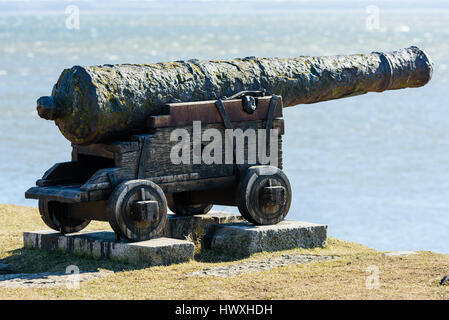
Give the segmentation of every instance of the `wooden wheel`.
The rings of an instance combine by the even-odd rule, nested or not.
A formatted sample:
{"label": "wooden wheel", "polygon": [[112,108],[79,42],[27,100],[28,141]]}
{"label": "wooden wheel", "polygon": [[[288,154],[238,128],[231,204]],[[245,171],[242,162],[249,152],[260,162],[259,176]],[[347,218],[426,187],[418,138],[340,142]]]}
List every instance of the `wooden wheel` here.
{"label": "wooden wheel", "polygon": [[283,220],[287,214],[289,210],[291,202],[291,187],[288,179],[284,173],[278,168],[271,166],[254,166],[248,168],[243,178],[239,183],[236,193],[236,200],[240,212],[245,219],[254,224],[261,225],[275,224]]}
{"label": "wooden wheel", "polygon": [[188,204],[189,192],[183,192],[181,193],[177,193],[167,194],[167,200],[168,206],[171,211],[177,215],[184,216],[200,215],[208,213],[214,205],[208,204]]}
{"label": "wooden wheel", "polygon": [[90,220],[81,219],[77,219],[71,218],[68,212],[68,208],[69,204],[56,201],[49,201],[45,199],[39,199],[39,209],[41,217],[45,224],[49,227],[64,234],[67,234],[77,232],[85,228],[90,222]]}
{"label": "wooden wheel", "polygon": [[154,183],[148,180],[131,180],[119,184],[114,190],[110,196],[107,206],[107,212],[110,225],[116,234],[129,240],[140,241],[147,240],[160,234],[165,226],[167,216],[167,202],[164,194],[161,188]]}

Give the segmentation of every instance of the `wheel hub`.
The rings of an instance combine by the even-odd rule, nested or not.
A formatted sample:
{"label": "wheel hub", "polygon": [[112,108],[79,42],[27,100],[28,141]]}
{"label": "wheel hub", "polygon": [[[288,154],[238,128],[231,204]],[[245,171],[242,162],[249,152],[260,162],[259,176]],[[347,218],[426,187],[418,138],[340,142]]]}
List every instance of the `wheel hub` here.
{"label": "wheel hub", "polygon": [[135,201],[131,206],[132,217],[134,221],[140,222],[153,220],[157,219],[159,210],[159,206],[157,201],[151,200],[144,200],[140,201]]}

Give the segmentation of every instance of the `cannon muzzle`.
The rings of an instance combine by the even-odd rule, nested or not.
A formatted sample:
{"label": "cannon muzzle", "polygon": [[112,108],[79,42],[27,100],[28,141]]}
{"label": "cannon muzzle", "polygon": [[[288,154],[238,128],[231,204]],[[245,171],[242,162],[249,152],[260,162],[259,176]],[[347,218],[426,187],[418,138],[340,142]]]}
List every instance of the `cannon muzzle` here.
{"label": "cannon muzzle", "polygon": [[37,106],[36,108],[39,116],[44,119],[49,120],[55,120],[58,116],[56,108],[53,97],[51,96],[42,96],[44,97],[40,97],[37,101]]}

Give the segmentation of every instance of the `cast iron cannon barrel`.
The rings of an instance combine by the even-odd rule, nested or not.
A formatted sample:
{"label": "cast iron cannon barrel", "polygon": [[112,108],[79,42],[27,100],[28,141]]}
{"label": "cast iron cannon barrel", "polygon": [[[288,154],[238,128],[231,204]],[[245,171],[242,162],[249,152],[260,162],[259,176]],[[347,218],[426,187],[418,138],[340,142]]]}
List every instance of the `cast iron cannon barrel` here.
{"label": "cast iron cannon barrel", "polygon": [[63,71],[53,89],[51,96],[38,98],[37,103],[37,112],[43,119],[54,120],[64,136],[74,144],[85,145],[144,131],[147,116],[161,114],[166,103],[211,100],[233,95],[239,91],[264,89],[267,94],[274,94],[283,96],[284,107],[319,102],[372,92],[424,86],[432,77],[433,65],[429,56],[417,47],[413,46],[408,48],[388,53],[378,53],[316,57],[278,58],[263,58],[249,57],[241,59],[204,61],[193,60],[141,65],[133,64],[107,65],[86,67],[76,66]]}

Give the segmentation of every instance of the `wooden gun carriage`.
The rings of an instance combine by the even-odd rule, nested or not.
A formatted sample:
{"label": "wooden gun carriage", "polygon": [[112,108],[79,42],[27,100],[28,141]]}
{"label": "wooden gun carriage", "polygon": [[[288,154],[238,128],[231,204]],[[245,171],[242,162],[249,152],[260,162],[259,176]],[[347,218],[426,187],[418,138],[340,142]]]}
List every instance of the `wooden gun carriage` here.
{"label": "wooden gun carriage", "polygon": [[[54,164],[36,184],[25,193],[26,198],[39,199],[39,208],[42,219],[51,228],[66,234],[76,232],[86,227],[91,220],[108,221],[118,237],[139,241],[158,236],[163,229],[167,218],[167,207],[176,214],[186,216],[207,213],[213,205],[237,206],[243,217],[253,224],[274,224],[284,219],[289,210],[291,199],[291,189],[288,179],[282,171],[282,135],[285,131],[282,116],[282,98],[278,96],[266,96],[260,91],[248,91],[215,101],[186,102],[167,104],[162,114],[147,117],[147,133],[133,135],[124,140],[85,145],[73,145],[72,161]],[[241,152],[245,155],[241,164],[236,161],[237,142],[233,139],[232,162],[206,163],[191,161],[207,148],[207,143],[195,143],[195,130],[194,121],[201,121],[200,135],[209,129],[217,129],[223,139],[219,142],[223,146],[212,152],[222,152],[222,160],[230,147],[225,146],[226,129],[261,130],[265,135],[255,134],[256,141],[244,136]],[[176,164],[171,158],[173,147],[180,142],[170,138],[174,129],[184,129],[190,138],[188,142],[189,162]],[[261,163],[260,157],[250,160],[249,152],[268,152],[270,139],[270,129],[277,129],[277,163]],[[265,145],[265,150],[259,149]]]}

